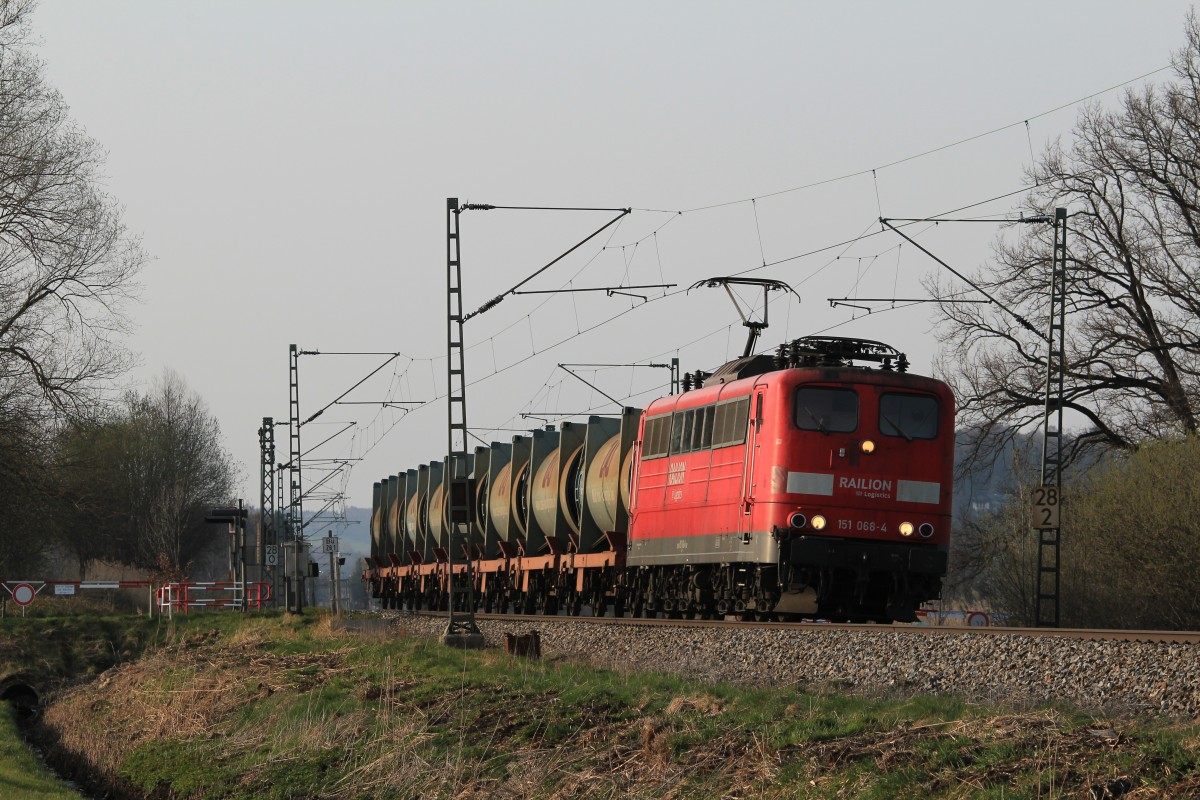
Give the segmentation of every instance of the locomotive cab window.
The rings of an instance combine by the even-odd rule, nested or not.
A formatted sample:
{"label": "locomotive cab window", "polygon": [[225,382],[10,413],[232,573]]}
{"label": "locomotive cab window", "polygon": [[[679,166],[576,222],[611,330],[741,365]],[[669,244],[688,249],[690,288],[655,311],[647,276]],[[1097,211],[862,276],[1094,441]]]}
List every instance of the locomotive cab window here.
{"label": "locomotive cab window", "polygon": [[688,433],[690,429],[690,421],[687,412],[675,412],[673,419],[672,437],[671,441],[670,450],[670,454],[679,454],[685,449],[688,438]]}
{"label": "locomotive cab window", "polygon": [[684,411],[677,411],[673,416],[673,425],[670,452],[671,455],[685,454],[709,448],[712,436],[713,414],[713,406],[705,406]]}
{"label": "locomotive cab window", "polygon": [[736,399],[720,402],[714,408],[714,418],[711,447],[717,448],[744,443],[747,430],[750,397],[741,397]]}
{"label": "locomotive cab window", "polygon": [[696,444],[696,449],[705,450],[711,447],[713,436],[715,406],[710,405],[698,410],[697,414],[700,421],[696,428],[696,433],[699,438]]}
{"label": "locomotive cab window", "polygon": [[802,430],[814,430],[823,433],[843,433],[856,431],[858,424],[858,396],[853,390],[803,386],[796,390],[794,419],[796,426]]}
{"label": "locomotive cab window", "polygon": [[642,458],[647,459],[662,457],[667,455],[671,432],[672,414],[666,414],[646,419],[645,425]]}
{"label": "locomotive cab window", "polygon": [[880,397],[879,430],[883,435],[904,437],[908,442],[914,439],[935,439],[938,434],[938,402],[936,398],[929,395],[885,394]]}

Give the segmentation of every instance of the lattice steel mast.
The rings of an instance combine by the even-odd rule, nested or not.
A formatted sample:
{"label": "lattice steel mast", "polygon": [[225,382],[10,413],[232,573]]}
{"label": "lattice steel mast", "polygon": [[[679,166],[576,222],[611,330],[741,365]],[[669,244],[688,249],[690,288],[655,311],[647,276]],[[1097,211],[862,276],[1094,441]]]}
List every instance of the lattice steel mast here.
{"label": "lattice steel mast", "polygon": [[1056,510],[1049,518],[1049,527],[1039,527],[1038,566],[1036,596],[1036,626],[1041,627],[1060,627],[1060,525],[1057,510],[1061,502],[1063,447],[1063,422],[1065,366],[1066,252],[1066,208],[1056,208],[1054,222],[1054,244],[1051,275],[1049,322],[1048,326],[1041,479],[1044,500]]}
{"label": "lattice steel mast", "polygon": [[299,351],[297,345],[291,344],[289,348],[289,459],[288,466],[289,470],[290,500],[288,508],[288,526],[294,538],[303,538],[302,482],[300,432],[301,424],[299,413],[298,364]]}
{"label": "lattice steel mast", "polygon": [[[448,487],[448,513],[447,549],[449,622],[443,637],[443,643],[466,647],[481,647],[484,641],[475,621],[472,558],[469,536],[470,508],[467,448],[468,440],[465,386],[461,260],[459,229],[459,207],[457,198],[447,198],[447,368],[448,446],[446,483]],[[457,537],[464,544],[463,553],[466,563],[463,582],[456,580],[454,570]]]}
{"label": "lattice steel mast", "polygon": [[266,547],[278,545],[275,515],[275,451],[274,422],[272,417],[264,417],[259,431],[260,447],[260,514],[257,551],[261,574],[270,583],[273,599],[275,595],[277,569],[275,565],[267,565]]}
{"label": "lattice steel mast", "polygon": [[[1033,526],[1038,532],[1038,561],[1035,590],[1035,609],[1034,622],[1037,627],[1058,627],[1060,623],[1060,513],[1062,493],[1063,435],[1063,413],[1065,405],[1065,368],[1066,252],[1067,212],[1066,208],[1056,208],[1053,217],[1043,214],[1017,220],[1029,224],[1054,224],[1054,242],[1051,267],[1049,320],[1047,333],[1043,333],[1026,319],[894,226],[891,222],[943,221],[932,219],[879,219],[881,223],[921,250],[1015,319],[1025,328],[1045,341],[1047,348],[1043,425],[1041,482],[1034,503],[1035,517]],[[984,220],[960,220],[978,222]]]}

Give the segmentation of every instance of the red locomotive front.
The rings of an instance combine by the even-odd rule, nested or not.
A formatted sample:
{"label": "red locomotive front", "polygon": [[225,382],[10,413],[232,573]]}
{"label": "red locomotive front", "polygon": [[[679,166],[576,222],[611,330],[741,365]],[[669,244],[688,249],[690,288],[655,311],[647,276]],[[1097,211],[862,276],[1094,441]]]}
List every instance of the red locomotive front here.
{"label": "red locomotive front", "polygon": [[[945,383],[905,373],[905,356],[880,343],[825,338],[800,340],[785,347],[775,359],[743,358],[704,378],[703,387],[654,402],[644,415],[631,504],[629,565],[645,571],[645,596],[663,596],[663,583],[691,586],[674,602],[719,613],[796,614],[841,619],[912,619],[920,603],[938,596],[949,544],[954,440],[954,400]],[[854,366],[859,359],[875,363],[876,369]]]}

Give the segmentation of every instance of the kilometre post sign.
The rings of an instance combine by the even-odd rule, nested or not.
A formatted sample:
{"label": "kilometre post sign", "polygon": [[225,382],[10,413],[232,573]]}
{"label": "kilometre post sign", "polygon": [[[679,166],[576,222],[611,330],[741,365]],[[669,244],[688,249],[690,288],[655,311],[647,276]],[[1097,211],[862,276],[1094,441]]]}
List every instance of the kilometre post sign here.
{"label": "kilometre post sign", "polygon": [[1051,529],[1060,527],[1059,521],[1060,493],[1058,487],[1052,486],[1040,486],[1034,488],[1032,509],[1033,513],[1033,527],[1037,529]]}

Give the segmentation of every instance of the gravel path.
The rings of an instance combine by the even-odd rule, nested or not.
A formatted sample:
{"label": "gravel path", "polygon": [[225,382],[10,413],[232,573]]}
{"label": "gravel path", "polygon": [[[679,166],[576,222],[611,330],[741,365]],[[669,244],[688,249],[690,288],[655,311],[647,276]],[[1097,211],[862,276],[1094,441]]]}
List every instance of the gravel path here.
{"label": "gravel path", "polygon": [[[504,647],[504,633],[540,632],[543,656],[582,657],[597,665],[627,671],[655,671],[682,674],[713,682],[796,684],[909,694],[951,694],[973,699],[1000,700],[1014,706],[1063,701],[1085,709],[1159,714],[1174,717],[1200,717],[1200,646],[1185,644],[1078,640],[1010,635],[917,635],[886,631],[761,630],[731,627],[698,628],[580,624],[573,620],[550,618],[524,621],[479,621],[487,646]],[[391,625],[406,635],[439,636],[445,628],[445,620],[386,610],[380,613]]]}

